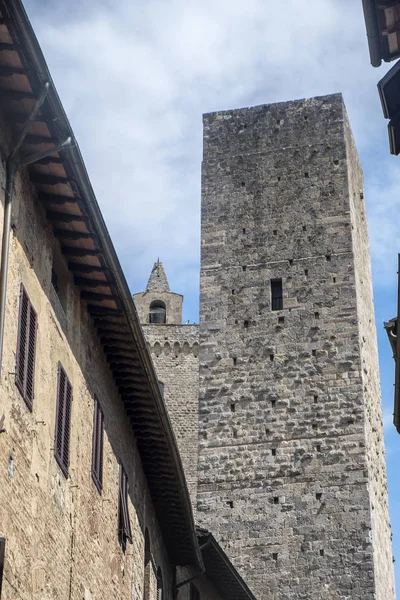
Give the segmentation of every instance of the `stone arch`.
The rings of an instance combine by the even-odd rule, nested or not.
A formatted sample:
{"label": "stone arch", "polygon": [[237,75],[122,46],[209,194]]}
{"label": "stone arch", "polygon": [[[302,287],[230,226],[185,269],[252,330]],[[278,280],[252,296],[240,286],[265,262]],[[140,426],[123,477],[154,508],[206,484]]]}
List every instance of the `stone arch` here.
{"label": "stone arch", "polygon": [[166,303],[160,300],[155,300],[150,303],[149,310],[149,323],[158,324],[162,324],[166,323]]}
{"label": "stone arch", "polygon": [[178,357],[180,353],[180,344],[177,342],[175,342],[173,347],[174,349],[174,353],[175,357]]}
{"label": "stone arch", "polygon": [[193,345],[192,350],[193,348],[193,355],[196,357],[198,357],[199,353],[199,345],[196,341]]}
{"label": "stone arch", "polygon": [[155,342],[154,346],[153,347],[153,351],[155,355],[155,356],[159,357],[162,351],[162,350],[161,346],[159,342]]}

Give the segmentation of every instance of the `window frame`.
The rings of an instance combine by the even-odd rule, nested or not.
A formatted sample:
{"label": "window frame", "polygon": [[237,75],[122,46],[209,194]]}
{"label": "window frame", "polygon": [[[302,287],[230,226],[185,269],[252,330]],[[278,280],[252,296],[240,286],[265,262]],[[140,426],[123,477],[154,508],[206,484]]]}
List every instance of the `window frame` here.
{"label": "window frame", "polygon": [[121,463],[119,463],[119,479],[118,502],[118,537],[123,551],[125,551],[127,539],[132,545],[132,534],[129,516],[128,497],[129,484],[127,475]]}
{"label": "window frame", "polygon": [[104,441],[104,415],[97,396],[95,393],[94,398],[93,426],[92,441],[92,452],[91,475],[94,483],[100,495],[102,493],[103,483],[103,463]]}
{"label": "window frame", "polygon": [[38,323],[37,314],[22,283],[21,282],[20,291],[17,342],[16,356],[15,377],[16,386],[22,397],[30,412],[32,412],[33,406],[35,383],[35,379],[36,347]]}
{"label": "window frame", "polygon": [[[271,300],[271,310],[276,311],[283,310],[284,307],[283,302],[283,283],[282,278],[275,278],[270,280]],[[280,295],[276,295],[277,287],[279,287],[280,291]]]}
{"label": "window frame", "polygon": [[55,431],[54,456],[65,477],[68,478],[68,474],[70,454],[70,442],[71,420],[73,393],[73,389],[65,370],[59,361],[58,365],[57,388],[56,416],[55,421]]}

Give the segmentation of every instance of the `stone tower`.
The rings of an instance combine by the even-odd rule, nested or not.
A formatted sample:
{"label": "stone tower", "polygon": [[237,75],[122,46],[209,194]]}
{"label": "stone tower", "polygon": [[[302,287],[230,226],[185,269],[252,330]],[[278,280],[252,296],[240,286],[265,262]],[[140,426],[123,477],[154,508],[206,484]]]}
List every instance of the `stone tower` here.
{"label": "stone tower", "polygon": [[195,324],[182,324],[182,310],[183,296],[171,292],[162,263],[158,259],[152,270],[145,292],[134,295],[134,300],[152,356],[158,377],[163,386],[165,400],[177,440],[193,505],[195,509],[197,483],[198,429],[199,343],[198,344],[199,326]]}
{"label": "stone tower", "polygon": [[204,115],[204,149],[202,173],[202,249],[201,278],[198,522],[212,529],[259,600],[394,600],[395,594],[387,494],[382,421],[368,241],[361,170],[341,95],[323,97]]}

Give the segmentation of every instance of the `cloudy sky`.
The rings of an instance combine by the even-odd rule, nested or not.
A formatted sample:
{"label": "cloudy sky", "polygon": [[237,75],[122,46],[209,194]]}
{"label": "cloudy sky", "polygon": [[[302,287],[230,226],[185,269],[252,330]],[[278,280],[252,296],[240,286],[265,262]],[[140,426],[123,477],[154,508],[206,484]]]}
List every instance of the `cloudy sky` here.
{"label": "cloudy sky", "polygon": [[27,9],[85,159],[86,165],[132,292],[143,291],[153,263],[158,257],[164,262],[172,290],[185,294],[185,318],[198,322],[200,168],[202,148],[202,113],[342,91],[364,169],[374,277],[376,313],[380,354],[390,496],[395,553],[400,558],[400,438],[392,427],[393,361],[381,323],[396,314],[396,276],[399,245],[400,183],[399,158],[389,156],[386,126],[375,86],[389,66],[374,69],[370,65],[360,0],[288,0],[284,3],[266,0],[68,0],[24,0]]}

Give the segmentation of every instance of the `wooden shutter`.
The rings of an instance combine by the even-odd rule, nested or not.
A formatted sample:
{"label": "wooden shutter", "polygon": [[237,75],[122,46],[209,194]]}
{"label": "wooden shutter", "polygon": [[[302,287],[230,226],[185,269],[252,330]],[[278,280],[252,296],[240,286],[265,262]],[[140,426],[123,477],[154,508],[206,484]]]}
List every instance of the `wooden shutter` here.
{"label": "wooden shutter", "polygon": [[124,548],[127,539],[132,544],[132,536],[129,517],[128,506],[128,481],[127,476],[121,464],[120,463],[119,472],[119,495],[118,518],[118,527],[120,539]]}
{"label": "wooden shutter", "polygon": [[29,409],[32,410],[34,394],[34,382],[35,360],[37,321],[37,315],[31,304],[27,294],[23,286],[21,285],[17,348],[16,377],[16,385]]}
{"label": "wooden shutter", "polygon": [[104,418],[97,396],[94,396],[94,411],[93,428],[92,451],[92,478],[100,494],[102,490],[103,460],[103,440]]}
{"label": "wooden shutter", "polygon": [[56,459],[61,469],[66,477],[68,476],[69,456],[70,434],[71,411],[72,397],[72,387],[64,370],[59,362],[58,373],[57,396],[56,418],[55,439],[55,446],[54,450]]}

